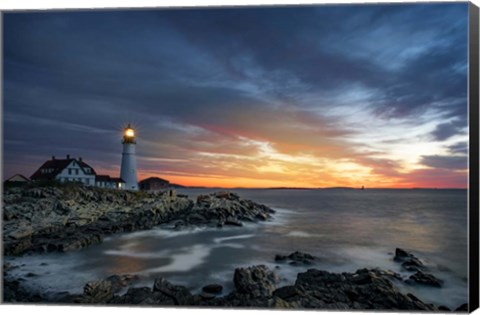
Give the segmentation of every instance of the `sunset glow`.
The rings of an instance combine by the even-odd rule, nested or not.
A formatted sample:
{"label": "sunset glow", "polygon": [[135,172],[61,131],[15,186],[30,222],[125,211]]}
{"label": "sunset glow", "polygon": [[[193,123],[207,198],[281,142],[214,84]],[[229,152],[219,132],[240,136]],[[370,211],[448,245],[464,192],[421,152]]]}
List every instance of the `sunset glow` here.
{"label": "sunset glow", "polygon": [[[466,188],[468,175],[467,74],[467,4],[458,3],[437,5],[394,5],[348,6],[326,6],[321,10],[289,8],[80,12],[75,14],[63,12],[5,14],[4,93],[4,178],[20,172],[29,177],[50,155],[80,155],[102,173],[117,176],[121,150],[118,137],[126,121],[133,121],[140,131],[136,149],[139,179],[156,175],[179,185],[217,187],[316,187],[441,188]],[[124,136],[137,137],[134,129],[124,129]]]}

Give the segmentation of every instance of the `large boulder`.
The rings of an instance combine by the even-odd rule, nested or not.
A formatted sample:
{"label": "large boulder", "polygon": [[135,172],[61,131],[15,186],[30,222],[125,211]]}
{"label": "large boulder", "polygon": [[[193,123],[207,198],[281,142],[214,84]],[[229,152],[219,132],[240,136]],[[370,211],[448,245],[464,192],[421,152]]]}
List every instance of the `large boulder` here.
{"label": "large boulder", "polygon": [[82,303],[87,303],[98,304],[101,303],[106,303],[112,299],[113,299],[113,293],[112,282],[104,280],[100,280],[98,281],[94,281],[87,283],[84,287]]}
{"label": "large boulder", "polygon": [[186,305],[192,297],[191,292],[185,286],[177,285],[172,284],[164,278],[159,278],[155,280],[153,287],[153,292],[158,292],[173,300],[175,305]]}
{"label": "large boulder", "polygon": [[400,248],[396,248],[395,252],[394,261],[402,263],[401,264],[401,265],[405,270],[414,272],[419,271],[425,270],[427,269],[423,262],[413,254],[405,250]]}
{"label": "large boulder", "polygon": [[267,267],[262,265],[245,268],[239,268],[235,269],[234,276],[234,282],[235,288],[238,293],[247,295],[254,297],[271,296],[273,292],[276,288],[276,286],[279,281],[279,277],[274,272],[270,271]]}

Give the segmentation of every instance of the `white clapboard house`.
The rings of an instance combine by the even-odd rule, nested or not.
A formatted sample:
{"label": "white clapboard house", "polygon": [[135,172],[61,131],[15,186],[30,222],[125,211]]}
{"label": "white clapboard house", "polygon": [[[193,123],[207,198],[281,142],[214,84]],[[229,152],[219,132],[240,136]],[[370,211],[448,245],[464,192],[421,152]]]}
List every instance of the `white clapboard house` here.
{"label": "white clapboard house", "polygon": [[47,160],[30,178],[31,180],[40,181],[56,180],[62,182],[79,182],[89,186],[94,186],[107,188],[124,189],[124,181],[119,178],[113,178],[107,175],[97,175],[94,169],[80,158],[76,159],[67,155],[65,159],[58,159],[54,156],[49,160]]}

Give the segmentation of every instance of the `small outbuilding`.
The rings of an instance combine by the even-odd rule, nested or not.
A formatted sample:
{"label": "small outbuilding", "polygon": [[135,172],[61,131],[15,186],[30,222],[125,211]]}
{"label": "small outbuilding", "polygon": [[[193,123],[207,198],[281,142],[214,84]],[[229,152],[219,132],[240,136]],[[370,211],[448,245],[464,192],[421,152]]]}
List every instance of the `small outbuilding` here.
{"label": "small outbuilding", "polygon": [[6,180],[5,180],[4,184],[10,186],[22,186],[27,184],[31,181],[28,178],[20,174],[16,174],[14,175]]}
{"label": "small outbuilding", "polygon": [[143,180],[139,182],[139,188],[142,190],[150,190],[152,191],[166,189],[170,187],[170,182],[167,180],[157,177],[150,177],[148,178]]}

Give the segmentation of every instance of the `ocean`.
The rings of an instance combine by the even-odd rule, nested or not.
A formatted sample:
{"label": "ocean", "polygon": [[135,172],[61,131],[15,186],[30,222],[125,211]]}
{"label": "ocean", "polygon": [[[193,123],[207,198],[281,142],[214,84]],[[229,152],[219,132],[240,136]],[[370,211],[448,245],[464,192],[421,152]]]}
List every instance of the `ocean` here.
{"label": "ocean", "polygon": [[[430,272],[446,282],[442,288],[406,285],[400,282],[395,283],[403,292],[411,292],[424,301],[454,308],[468,301],[468,269],[467,190],[416,189],[412,190],[378,189],[355,190],[351,189],[323,189],[317,190],[283,189],[239,189],[234,191],[244,198],[268,205],[276,211],[272,221],[246,224],[242,227],[206,228],[195,228],[176,231],[168,224],[149,230],[115,235],[105,238],[104,242],[76,252],[6,257],[6,261],[21,266],[12,271],[13,275],[28,279],[25,284],[46,292],[68,291],[72,293],[80,293],[86,282],[104,278],[113,274],[139,274],[141,279],[138,285],[152,286],[155,278],[161,276],[176,284],[186,285],[194,292],[200,292],[202,286],[212,283],[222,283],[225,294],[233,289],[232,279],[235,268],[263,264],[276,271],[282,279],[280,286],[294,283],[297,273],[313,268],[336,272],[352,272],[358,269],[379,267],[397,272],[406,277],[411,275],[393,260],[395,248],[399,247],[412,252],[430,268]],[[298,250],[317,256],[315,266],[296,266],[275,262],[274,258],[276,254],[286,255]],[[186,194],[191,198],[218,190],[206,189],[178,189],[178,194]],[[35,277],[27,277],[27,273],[34,273]]]}

